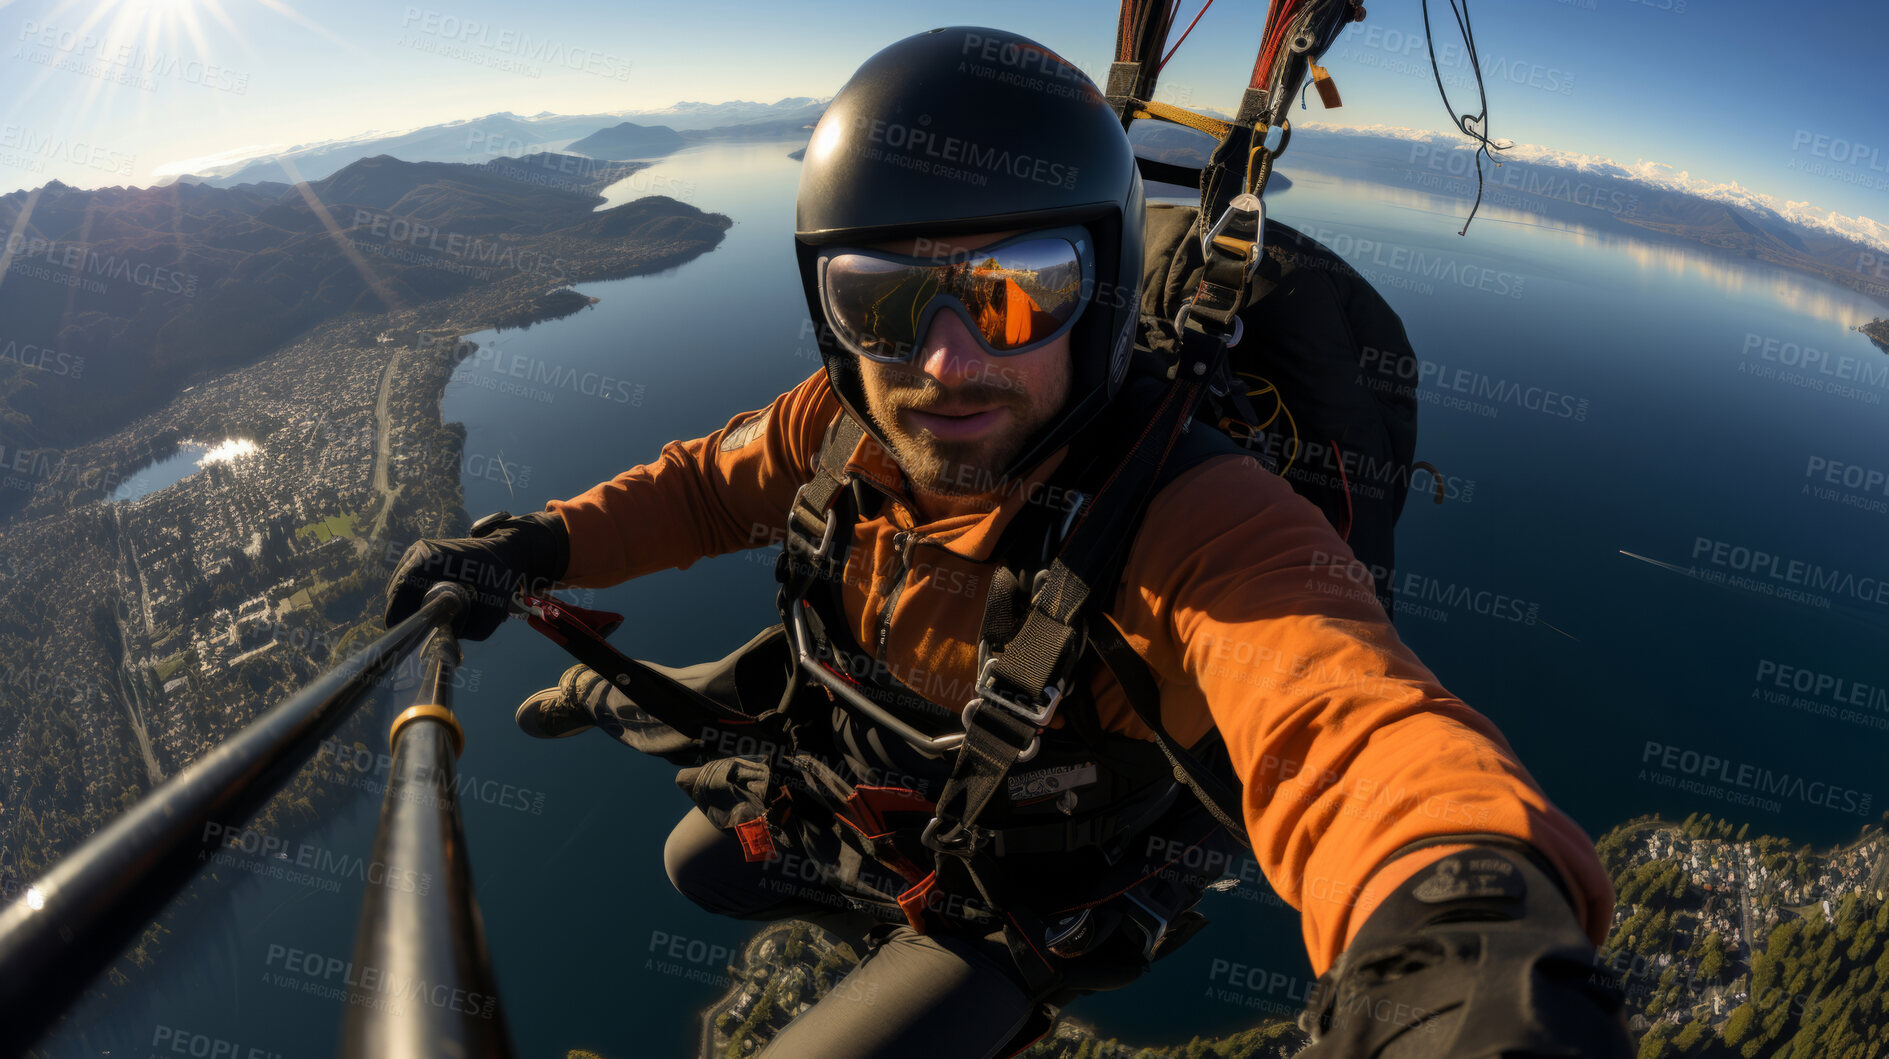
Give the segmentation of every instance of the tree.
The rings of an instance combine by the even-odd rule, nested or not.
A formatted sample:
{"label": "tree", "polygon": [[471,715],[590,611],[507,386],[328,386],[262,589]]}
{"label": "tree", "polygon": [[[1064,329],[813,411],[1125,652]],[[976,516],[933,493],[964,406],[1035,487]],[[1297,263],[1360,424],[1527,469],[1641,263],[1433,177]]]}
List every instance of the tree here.
{"label": "tree", "polygon": [[1732,1047],[1737,1047],[1743,1044],[1757,1026],[1757,1012],[1753,1005],[1748,1002],[1734,1009],[1721,1031],[1721,1036],[1725,1044]]}
{"label": "tree", "polygon": [[1702,946],[1703,952],[1699,967],[1699,974],[1708,981],[1718,981],[1723,975],[1728,961],[1724,940],[1718,932],[1714,931],[1706,935]]}

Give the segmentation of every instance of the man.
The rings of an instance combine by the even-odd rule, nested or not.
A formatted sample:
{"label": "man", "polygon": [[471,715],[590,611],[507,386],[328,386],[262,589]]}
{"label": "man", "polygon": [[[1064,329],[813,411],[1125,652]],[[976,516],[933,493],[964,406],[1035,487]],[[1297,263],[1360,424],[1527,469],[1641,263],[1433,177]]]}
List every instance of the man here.
{"label": "man", "polygon": [[[784,538],[783,623],[719,664],[677,674],[680,685],[774,725],[768,750],[735,758],[715,724],[658,723],[599,675],[581,667],[519,709],[527,733],[555,738],[594,728],[691,766],[678,780],[697,800],[664,851],[672,882],[698,905],[741,918],[814,918],[870,950],[848,981],[780,1033],[767,1056],[997,1056],[1025,1046],[1071,996],[1124,985],[1202,923],[1191,905],[1240,841],[1284,899],[1299,908],[1321,989],[1306,1020],[1318,1056],[1628,1055],[1617,1000],[1587,962],[1610,922],[1613,893],[1586,835],[1546,799],[1492,724],[1449,694],[1399,640],[1344,541],[1286,483],[1198,422],[1175,438],[1143,504],[1119,501],[1169,386],[1131,377],[1129,350],[1138,323],[1143,189],[1121,124],[1086,77],[1037,43],[992,29],[952,28],[909,37],[872,57],[835,98],[810,139],[797,204],[797,253],[825,368],[770,404],[546,511],[485,524],[473,538],[416,543],[390,587],[389,624],[411,612],[428,583],[451,576],[481,587],[463,635],[481,639],[503,621],[515,584],[597,586]],[[1066,608],[1074,639],[1043,649],[1059,600],[1091,589],[1098,601]],[[788,854],[821,865],[814,885],[777,886]]]}

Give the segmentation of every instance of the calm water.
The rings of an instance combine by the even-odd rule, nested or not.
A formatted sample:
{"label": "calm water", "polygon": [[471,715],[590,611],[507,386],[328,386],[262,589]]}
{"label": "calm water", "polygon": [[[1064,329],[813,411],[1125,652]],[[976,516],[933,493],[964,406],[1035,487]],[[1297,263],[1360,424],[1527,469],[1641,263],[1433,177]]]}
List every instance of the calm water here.
{"label": "calm water", "polygon": [[196,442],[185,442],[170,456],[154,461],[125,478],[109,497],[108,501],[134,500],[163,489],[180,481],[211,463],[229,461],[255,451],[255,444],[247,439],[224,439],[213,445]]}
{"label": "calm water", "polygon": [[[1671,245],[1600,223],[1583,228],[1485,208],[1468,238],[1457,238],[1462,202],[1292,170],[1295,185],[1271,202],[1274,216],[1317,235],[1370,275],[1401,316],[1425,365],[1419,457],[1436,465],[1455,494],[1440,505],[1414,492],[1399,527],[1399,569],[1430,609],[1399,616],[1401,633],[1453,691],[1495,719],[1552,796],[1594,834],[1636,813],[1710,811],[1804,842],[1838,841],[1881,813],[1884,729],[1763,700],[1782,666],[1882,687],[1889,676],[1875,651],[1889,606],[1831,590],[1828,609],[1749,589],[1707,583],[1682,572],[1761,553],[1862,578],[1889,576],[1889,557],[1879,554],[1889,513],[1815,495],[1812,461],[1887,469],[1883,382],[1834,393],[1830,377],[1785,363],[1806,348],[1877,371],[1886,358],[1849,327],[1874,315],[1860,296],[1788,274]],[[721,248],[671,272],[581,287],[602,301],[576,316],[521,332],[475,335],[483,350],[458,370],[443,409],[467,428],[465,483],[469,511],[531,510],[654,457],[666,441],[701,435],[794,385],[817,367],[789,243],[796,167],[785,144],[697,147],[666,158],[618,197],[658,190],[736,219]],[[580,1046],[612,1058],[694,1054],[700,1007],[722,992],[707,961],[667,974],[653,960],[669,938],[735,947],[750,930],[700,912],[671,890],[660,863],[663,837],[689,806],[665,765],[593,736],[540,744],[517,734],[510,717],[521,696],[553,682],[570,660],[524,626],[466,650],[469,686],[458,701],[469,744],[460,769],[490,784],[464,807],[470,850],[507,1014],[522,1055],[558,1055]],[[334,1054],[339,1006],[270,982],[272,945],[347,958],[362,885],[344,880],[336,893],[273,880],[245,882],[166,953],[133,996],[82,1017],[97,1028],[64,1041],[59,1054],[140,1054],[168,1028],[296,1056]],[[1226,895],[1204,905],[1217,924],[1133,989],[1070,1011],[1131,1042],[1172,1043],[1250,1025],[1260,1013],[1212,997],[1214,960],[1238,961],[1309,979],[1294,914]],[[773,618],[770,565],[734,555],[603,591],[590,604],[630,615],[616,642],[642,657],[679,664],[723,655]],[[1873,800],[1867,816],[1791,798],[1772,809],[1679,790],[1642,775],[1651,742],[1797,776]],[[364,855],[371,846],[376,798],[361,794],[304,841]],[[599,384],[508,393],[518,363],[594,373]],[[1501,595],[1534,620],[1509,621],[1470,601]],[[1296,1007],[1302,983],[1262,999]]]}

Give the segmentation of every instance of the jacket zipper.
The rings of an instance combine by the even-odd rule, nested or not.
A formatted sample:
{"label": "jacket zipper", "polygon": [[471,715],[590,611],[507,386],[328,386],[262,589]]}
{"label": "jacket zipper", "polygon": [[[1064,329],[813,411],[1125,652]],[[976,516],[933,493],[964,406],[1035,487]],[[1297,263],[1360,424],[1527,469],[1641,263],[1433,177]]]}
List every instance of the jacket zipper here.
{"label": "jacket zipper", "polygon": [[875,649],[876,659],[884,661],[889,637],[892,615],[901,594],[910,570],[911,549],[920,539],[917,533],[906,531],[899,531],[894,534],[893,541],[899,556],[898,571],[886,594]]}

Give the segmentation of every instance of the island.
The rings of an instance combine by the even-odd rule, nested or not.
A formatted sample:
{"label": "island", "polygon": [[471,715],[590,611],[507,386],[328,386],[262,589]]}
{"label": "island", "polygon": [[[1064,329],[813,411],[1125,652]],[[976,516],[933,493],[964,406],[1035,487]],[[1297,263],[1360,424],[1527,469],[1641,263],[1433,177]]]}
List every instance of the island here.
{"label": "island", "polygon": [[615,126],[599,130],[570,144],[566,150],[603,159],[639,159],[656,157],[673,152],[685,146],[684,136],[665,125],[645,126],[626,121]]}
{"label": "island", "polygon": [[1883,352],[1889,353],[1889,318],[1877,318],[1868,323],[1859,325],[1855,329],[1863,334]]}

